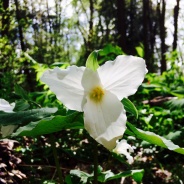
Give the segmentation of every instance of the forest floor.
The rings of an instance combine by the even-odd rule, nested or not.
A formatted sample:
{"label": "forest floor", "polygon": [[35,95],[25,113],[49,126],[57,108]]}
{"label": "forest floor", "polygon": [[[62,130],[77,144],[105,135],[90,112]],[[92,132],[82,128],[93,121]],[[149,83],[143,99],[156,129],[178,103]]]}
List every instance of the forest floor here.
{"label": "forest floor", "polygon": [[[24,184],[33,183],[37,182],[37,184],[46,183],[46,179],[51,180],[57,180],[57,175],[55,166],[52,158],[47,158],[48,163],[45,162],[45,159],[40,158],[42,154],[43,158],[44,156],[42,150],[38,151],[40,143],[38,141],[38,145],[35,145],[38,149],[33,150],[35,160],[33,164],[31,164],[32,160],[31,161],[32,156],[23,151],[18,151],[22,143],[27,147],[32,143],[32,139],[24,137],[21,143],[17,141],[13,140],[4,140],[0,141],[0,184]],[[156,153],[149,154],[141,149],[133,157],[137,159],[133,165],[137,168],[143,167],[145,171],[145,175],[143,180],[143,184],[158,184],[156,183],[162,184],[169,183],[176,184],[176,179],[172,172],[173,172],[173,167],[172,162],[170,166],[171,171],[168,170],[166,166],[163,165],[163,163],[159,163]],[[62,170],[65,175],[67,175],[71,169],[75,169],[88,170],[89,164],[78,160],[76,160],[72,159],[64,160]],[[121,181],[117,182],[109,182],[112,184],[116,183],[127,184],[135,184],[137,183],[130,178],[126,178],[125,180],[121,179]],[[184,161],[181,165],[181,174],[184,173]],[[43,144],[48,144],[46,140]],[[178,181],[182,179],[181,177]],[[29,160],[29,163],[26,162]],[[45,180],[42,180],[43,177]]]}

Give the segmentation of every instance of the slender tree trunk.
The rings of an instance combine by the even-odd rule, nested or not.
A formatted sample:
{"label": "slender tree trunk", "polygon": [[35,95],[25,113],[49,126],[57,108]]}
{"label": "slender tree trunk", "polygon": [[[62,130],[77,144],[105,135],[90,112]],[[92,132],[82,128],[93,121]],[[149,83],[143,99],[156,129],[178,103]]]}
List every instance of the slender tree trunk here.
{"label": "slender tree trunk", "polygon": [[[92,51],[93,51],[94,47],[93,42],[94,44],[93,37],[93,24],[94,18],[93,20],[94,16],[94,0],[89,0],[90,15],[89,20],[89,31],[86,44],[86,50],[84,58],[87,58]],[[81,64],[83,65],[86,63]]]}
{"label": "slender tree trunk", "polygon": [[[16,12],[16,17],[18,24],[18,28],[20,43],[22,51],[24,52],[26,51],[26,47],[24,42],[23,29],[20,23],[21,17],[20,13],[19,4],[18,0],[15,0]],[[27,86],[28,89],[27,90],[33,91],[34,87],[32,86],[34,86],[33,81],[33,76],[31,74],[31,70],[29,68],[29,64],[26,60],[24,63],[24,68],[23,68],[25,76],[26,74]]]}
{"label": "slender tree trunk", "polygon": [[[158,68],[155,64],[154,54],[156,42],[156,35],[158,35],[158,28],[159,24],[157,20],[157,18],[154,22],[150,20],[153,19],[150,17],[152,17],[149,13],[149,22],[148,20],[149,28],[149,60],[150,58],[149,64],[150,68],[149,68],[150,70],[148,71],[153,72],[157,72]],[[155,11],[153,7],[153,5],[151,1],[149,1],[150,5],[149,3],[149,10],[154,13],[153,17],[154,16],[155,17]]]}
{"label": "slender tree trunk", "polygon": [[15,0],[16,12],[16,16],[18,24],[18,29],[20,41],[22,51],[25,51],[26,50],[24,42],[23,32],[20,22],[21,18],[20,13],[18,0]]}
{"label": "slender tree trunk", "polygon": [[177,33],[178,35],[178,22],[179,10],[179,6],[180,0],[176,0],[177,3],[175,7],[174,8],[174,34],[173,38],[174,36],[173,45],[173,51],[176,50],[177,46],[177,42],[178,38]]}
{"label": "slender tree trunk", "polygon": [[[92,0],[89,0],[89,5],[90,13],[88,17],[87,11],[83,4],[82,0],[80,0],[81,5],[82,9],[85,14],[89,24],[89,32],[86,31],[83,26],[80,25],[80,23],[79,18],[77,22],[79,31],[80,31],[83,37],[84,45],[84,54],[81,58],[77,63],[78,66],[84,66],[86,61],[87,60],[83,58],[87,58],[92,51],[93,51],[94,47],[93,32],[93,28],[94,24],[93,26],[94,16],[94,2],[96,1]],[[77,14],[79,15],[79,11],[76,9]]]}
{"label": "slender tree trunk", "polygon": [[149,71],[150,71],[152,67],[150,67],[151,65],[149,58],[150,57],[149,52],[149,43],[148,34],[149,30],[147,29],[149,29],[148,24],[149,26],[149,0],[143,0],[143,30],[144,38],[143,36],[144,52],[144,58],[146,61],[147,67]]}
{"label": "slender tree trunk", "polygon": [[130,14],[129,12],[130,22],[129,23],[130,27],[129,32],[129,36],[128,34],[129,39],[133,37],[135,33],[134,30],[135,13],[133,12],[136,12],[136,6],[134,4],[134,0],[130,0],[130,8],[129,6],[130,12],[129,10]]}
{"label": "slender tree trunk", "polygon": [[90,15],[89,24],[89,28],[88,43],[88,55],[91,51],[92,53],[93,45],[93,39],[92,41],[93,37],[93,22],[94,14],[93,16],[94,12],[94,1],[93,0],[89,0],[90,6]]}
{"label": "slender tree trunk", "polygon": [[9,0],[2,0],[2,5],[4,12],[2,14],[2,32],[1,33],[3,38],[3,36],[7,36],[8,38],[9,32],[9,26],[10,22],[9,17],[9,10],[8,12],[9,4]]}
{"label": "slender tree trunk", "polygon": [[159,11],[160,17],[159,15],[160,21],[160,31],[161,47],[161,73],[162,73],[167,70],[166,59],[165,52],[166,54],[166,47],[165,40],[166,36],[165,21],[165,11],[166,5],[165,0],[161,0],[162,6],[161,6]]}
{"label": "slender tree trunk", "polygon": [[126,39],[126,5],[125,0],[117,0],[117,29],[119,38],[118,41],[118,45],[121,47],[124,52],[127,52]]}

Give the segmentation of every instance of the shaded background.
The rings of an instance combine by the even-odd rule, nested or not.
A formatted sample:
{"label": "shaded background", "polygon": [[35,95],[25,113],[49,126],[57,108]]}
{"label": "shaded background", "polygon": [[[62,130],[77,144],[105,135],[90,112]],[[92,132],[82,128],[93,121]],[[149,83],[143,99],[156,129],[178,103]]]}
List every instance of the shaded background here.
{"label": "shaded background", "polygon": [[[139,128],[154,132],[169,139],[180,146],[184,146],[184,133],[183,129],[184,121],[184,63],[183,59],[184,29],[184,0],[98,0],[4,0],[0,0],[0,97],[10,102],[18,102],[20,108],[24,110],[38,107],[36,103],[43,107],[59,107],[61,115],[66,115],[66,110],[56,99],[55,95],[49,92],[47,87],[40,83],[39,79],[43,70],[57,66],[64,68],[71,64],[84,65],[89,54],[96,49],[102,49],[99,53],[99,63],[103,64],[106,60],[112,60],[120,53],[142,57],[146,60],[147,67],[149,72],[143,84],[135,95],[130,98],[138,110],[139,116],[138,120],[127,113],[129,121]],[[49,141],[49,136],[43,136],[36,138],[17,138],[18,142],[0,143],[0,183],[41,183],[52,178],[53,182],[57,180],[54,163]],[[130,140],[131,144],[137,147],[134,154],[135,161],[132,166],[128,166],[119,158],[115,158],[101,146],[99,150],[99,163],[106,170],[112,169],[115,173],[131,169],[145,169],[144,184],[161,183],[183,184],[184,180],[184,159],[182,155],[148,144],[139,140]],[[60,156],[64,174],[67,175],[71,169],[77,168],[88,172],[93,162],[91,158],[92,140],[84,130],[67,130],[54,134],[58,145],[57,150]],[[129,178],[124,183],[134,184],[133,179]],[[27,93],[20,89],[15,90],[18,83]],[[20,92],[27,97],[22,99]],[[111,183],[120,183],[120,179]]]}
{"label": "shaded background", "polygon": [[0,61],[1,88],[9,88],[13,87],[14,82],[24,83],[25,80],[30,85],[24,84],[27,89],[33,91],[35,87],[35,73],[32,67],[23,55],[21,51],[29,53],[38,63],[50,65],[57,62],[68,63],[75,63],[80,66],[85,64],[86,59],[90,52],[96,49],[102,49],[109,46],[111,48],[116,46],[126,54],[133,55],[138,55],[145,58],[149,72],[155,72],[162,73],[168,69],[167,58],[177,51],[177,61],[181,66],[183,62],[182,47],[184,38],[183,21],[184,13],[182,9],[184,2],[183,0],[174,0],[170,1],[162,0],[122,0],[110,1],[82,0],[78,1],[50,0],[29,0],[9,0],[1,1],[0,6],[0,50],[1,54]]}

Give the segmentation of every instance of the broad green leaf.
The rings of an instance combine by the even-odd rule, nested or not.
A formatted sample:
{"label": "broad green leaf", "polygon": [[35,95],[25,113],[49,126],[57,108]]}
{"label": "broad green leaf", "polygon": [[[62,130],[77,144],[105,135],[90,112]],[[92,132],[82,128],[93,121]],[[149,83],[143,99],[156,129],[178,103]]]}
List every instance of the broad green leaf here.
{"label": "broad green leaf", "polygon": [[139,56],[143,58],[144,56],[144,49],[140,46],[135,47],[136,50],[138,55]]}
{"label": "broad green leaf", "polygon": [[173,91],[171,92],[180,94],[184,95],[184,91],[183,86],[181,87],[180,88]]}
{"label": "broad green leaf", "polygon": [[110,170],[106,171],[105,171],[98,174],[98,181],[103,183],[107,181],[108,179],[109,178],[115,176],[115,174]]}
{"label": "broad green leaf", "polygon": [[94,174],[89,174],[85,172],[78,170],[71,170],[70,173],[72,175],[74,175],[80,178],[82,180],[79,180],[83,183],[81,184],[86,184],[88,180],[88,178],[92,177],[93,175]]}
{"label": "broad green leaf", "polygon": [[180,99],[172,99],[166,102],[165,103],[172,109],[182,109],[180,110],[184,109],[184,98]]}
{"label": "broad green leaf", "polygon": [[118,46],[117,45],[107,44],[104,48],[100,50],[99,55],[102,56],[106,56],[113,53],[113,54],[118,55],[122,55],[123,53],[122,49]]}
{"label": "broad green leaf", "polygon": [[17,101],[13,110],[14,111],[23,111],[27,110],[30,106],[27,100],[21,100]]}
{"label": "broad green leaf", "polygon": [[40,120],[41,121],[32,122],[24,126],[17,129],[17,131],[11,136],[29,136],[34,137],[39,135],[48,134],[49,134],[60,131],[64,129],[82,129],[83,127],[83,121],[82,123],[83,117],[82,119],[81,113],[76,112],[67,116],[62,116],[58,115],[54,117],[50,117]]}
{"label": "broad green leaf", "polygon": [[90,70],[96,71],[99,66],[98,61],[97,59],[99,50],[96,50],[92,52],[88,57],[86,63],[86,67],[92,69]]}
{"label": "broad green leaf", "polygon": [[140,183],[142,180],[144,174],[144,170],[142,169],[140,170],[133,170],[122,172],[118,174],[114,174],[114,176],[110,176],[112,175],[110,174],[105,177],[105,182],[111,180],[120,178],[124,177],[128,177],[131,176],[135,181]]}
{"label": "broad green leaf", "polygon": [[21,97],[25,100],[29,100],[28,93],[20,86],[16,84],[15,87],[15,93]]}
{"label": "broad green leaf", "polygon": [[22,111],[9,113],[1,111],[0,112],[0,125],[11,125],[26,124],[31,122],[32,121],[36,121],[44,118],[49,116],[57,111],[57,108],[41,108],[39,109],[34,109],[26,111]]}
{"label": "broad green leaf", "polygon": [[175,143],[178,143],[179,141],[180,145],[184,146],[184,128],[182,128],[179,130],[174,132],[170,132],[168,135],[164,136],[165,138],[171,140]]}
{"label": "broad green leaf", "polygon": [[[132,170],[123,172],[116,174],[115,174],[110,170],[103,172],[98,173],[98,181],[102,183],[104,183],[108,181],[118,179],[124,177],[129,177],[131,176],[135,181],[140,183],[142,180],[144,174],[144,170],[142,169],[140,170]],[[92,181],[93,179],[93,173],[91,174],[89,174],[85,172],[78,170],[71,170],[70,173],[72,175],[74,175],[80,178],[81,178],[81,182],[83,183],[87,183],[87,181]]]}
{"label": "broad green leaf", "polygon": [[69,173],[65,178],[65,183],[68,184],[74,184],[72,182],[71,175]]}
{"label": "broad green leaf", "polygon": [[134,170],[130,171],[132,172],[132,177],[136,182],[141,183],[142,181],[142,179],[144,175],[144,169],[140,169],[142,170]]}
{"label": "broad green leaf", "polygon": [[138,112],[136,108],[132,102],[128,99],[127,98],[123,98],[123,100],[121,101],[123,104],[126,111],[132,114],[137,118],[138,118]]}
{"label": "broad green leaf", "polygon": [[134,133],[134,136],[138,138],[146,141],[153,144],[163,147],[181,154],[184,154],[184,148],[180,148],[179,146],[175,144],[171,141],[166,139],[165,138],[158,135],[152,132],[146,131],[141,130],[133,126],[131,123],[127,122],[127,125],[130,130]]}
{"label": "broad green leaf", "polygon": [[69,66],[71,65],[69,63],[61,62],[56,62],[50,65],[56,67],[57,67],[57,66],[61,68],[65,68],[64,69],[68,67]]}

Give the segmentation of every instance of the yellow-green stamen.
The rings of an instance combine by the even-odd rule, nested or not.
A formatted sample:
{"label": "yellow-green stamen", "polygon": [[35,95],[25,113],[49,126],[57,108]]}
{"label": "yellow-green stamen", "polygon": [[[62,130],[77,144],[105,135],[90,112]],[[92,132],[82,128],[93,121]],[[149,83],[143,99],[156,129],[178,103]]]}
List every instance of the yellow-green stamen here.
{"label": "yellow-green stamen", "polygon": [[98,87],[93,88],[90,93],[90,99],[94,101],[95,102],[101,102],[104,95],[104,91],[100,86],[96,86]]}

